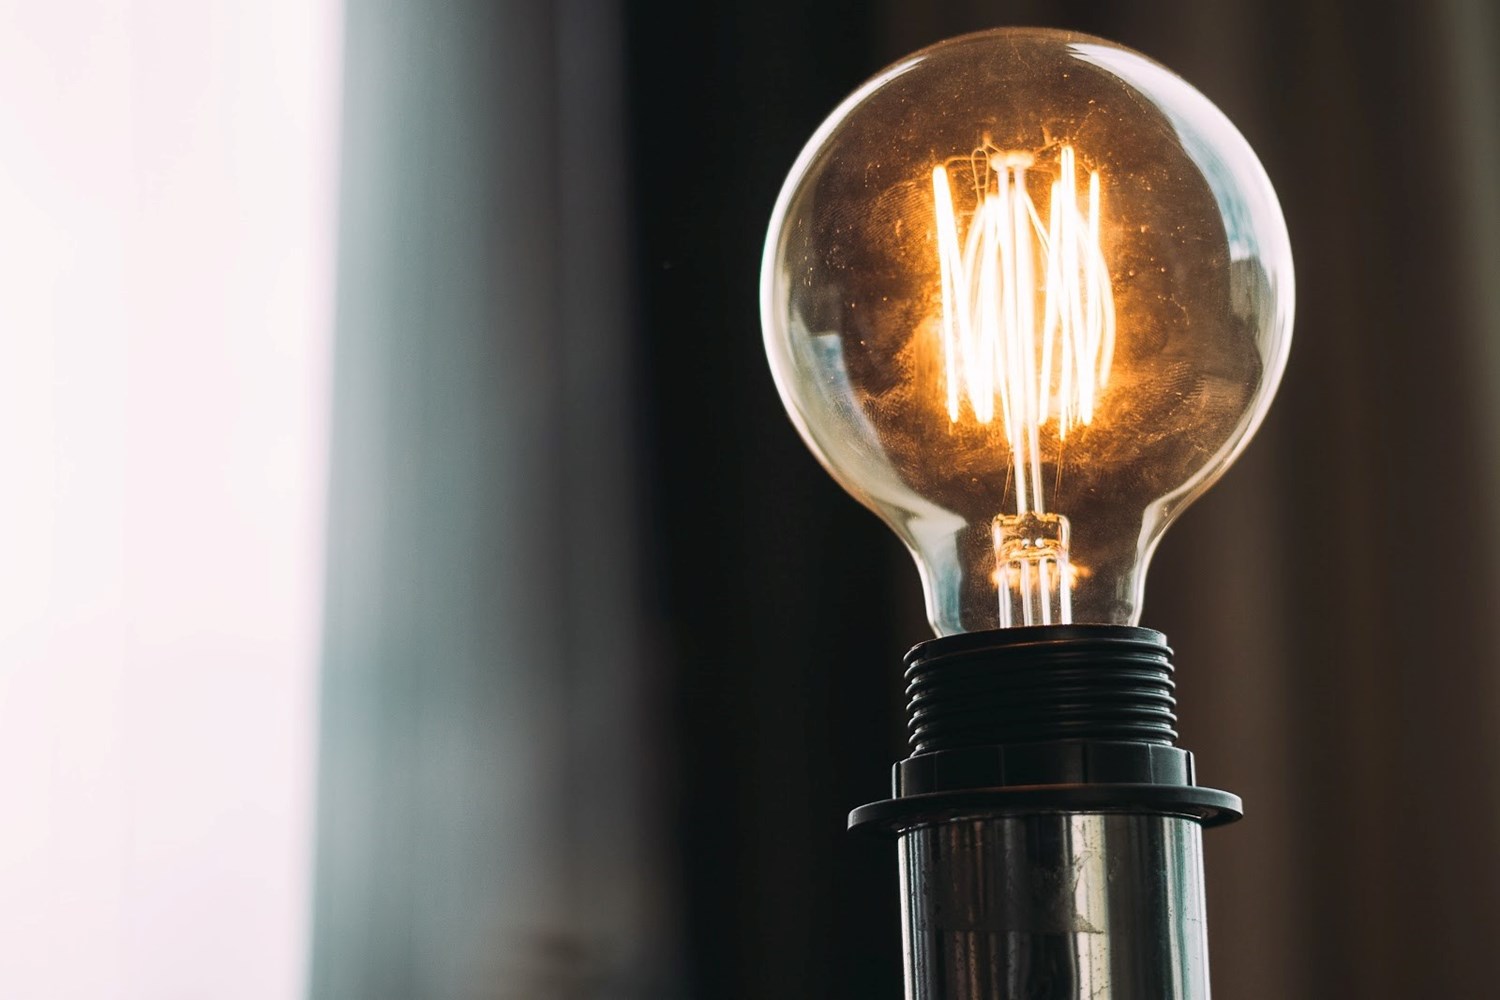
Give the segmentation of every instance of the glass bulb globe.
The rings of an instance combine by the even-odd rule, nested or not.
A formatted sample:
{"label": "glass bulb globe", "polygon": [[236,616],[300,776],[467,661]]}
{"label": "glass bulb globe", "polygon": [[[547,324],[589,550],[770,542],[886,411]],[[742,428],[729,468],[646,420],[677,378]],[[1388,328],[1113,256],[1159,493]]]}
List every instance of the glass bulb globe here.
{"label": "glass bulb globe", "polygon": [[922,573],[930,622],[939,635],[1032,624],[1138,623],[1146,565],[1168,522],[1225,470],[1260,423],[1280,378],[1290,342],[1294,281],[1286,226],[1266,173],[1243,137],[1207,99],[1176,75],[1132,50],[1089,36],[1044,30],[1001,29],[944,41],[886,69],[851,95],[814,134],[785,182],[772,219],[762,269],[762,320],[771,366],[784,403],[811,450],[847,491],[882,517],[910,547]]}

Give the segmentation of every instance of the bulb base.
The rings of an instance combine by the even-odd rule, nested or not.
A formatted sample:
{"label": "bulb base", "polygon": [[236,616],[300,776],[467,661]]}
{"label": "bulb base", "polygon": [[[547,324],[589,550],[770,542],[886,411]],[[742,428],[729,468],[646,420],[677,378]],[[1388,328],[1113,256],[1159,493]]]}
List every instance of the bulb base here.
{"label": "bulb base", "polygon": [[1101,625],[1056,625],[994,630],[943,637],[919,644],[907,654],[908,731],[913,754],[894,766],[893,798],[859,807],[849,815],[850,827],[894,833],[961,815],[1039,812],[1131,812],[1181,816],[1210,826],[1238,820],[1243,812],[1238,796],[1196,785],[1192,754],[1177,747],[1172,651],[1161,632],[1138,627]]}
{"label": "bulb base", "polygon": [[970,747],[1069,740],[1108,741],[1171,746],[1177,737],[1171,651],[1160,632],[1133,627],[1060,625],[1005,629],[959,635],[920,644],[907,655],[908,726],[914,755]]}

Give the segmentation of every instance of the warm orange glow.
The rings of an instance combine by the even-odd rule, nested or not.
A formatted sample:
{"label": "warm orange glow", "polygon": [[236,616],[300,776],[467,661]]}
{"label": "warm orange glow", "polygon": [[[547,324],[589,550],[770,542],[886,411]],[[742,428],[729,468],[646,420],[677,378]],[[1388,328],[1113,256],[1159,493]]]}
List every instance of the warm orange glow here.
{"label": "warm orange glow", "polygon": [[[1015,587],[1019,585],[1018,577],[1019,567],[1013,564],[1007,564],[998,567],[991,572],[990,579],[998,588]],[[1061,575],[1069,590],[1074,589],[1080,581],[1086,579],[1092,575],[1089,569],[1074,563],[1068,563]]]}
{"label": "warm orange glow", "polygon": [[1075,150],[1067,144],[1060,147],[1058,175],[1051,183],[1046,215],[1041,215],[1028,190],[1033,154],[999,149],[986,142],[967,161],[976,204],[962,233],[948,167],[938,164],[932,174],[942,290],[942,329],[947,412],[955,424],[966,410],[980,424],[992,424],[998,411],[1011,454],[1016,511],[996,517],[993,528],[1002,625],[1071,621],[1071,593],[1078,577],[1069,560],[1067,518],[1048,513],[1043,488],[1042,428],[1051,425],[1060,443],[1072,427],[1091,423],[1112,365],[1116,329],[1111,280],[1100,245],[1101,183],[1099,171],[1089,171],[1085,195],[1080,199]]}
{"label": "warm orange glow", "polygon": [[1092,422],[1100,392],[1108,379],[1114,351],[1115,317],[1110,278],[1100,246],[1101,182],[1098,171],[1089,172],[1085,195],[1080,199],[1074,148],[1061,146],[1058,177],[1051,183],[1047,215],[1042,215],[1028,192],[1028,171],[1035,163],[1030,153],[999,150],[986,144],[968,158],[977,204],[962,233],[948,168],[939,164],[932,173],[942,288],[942,327],[948,414],[957,423],[965,407],[979,424],[992,423],[998,409],[1014,461],[1017,514],[1043,513],[1041,429],[1050,423],[1061,440],[1071,427]]}

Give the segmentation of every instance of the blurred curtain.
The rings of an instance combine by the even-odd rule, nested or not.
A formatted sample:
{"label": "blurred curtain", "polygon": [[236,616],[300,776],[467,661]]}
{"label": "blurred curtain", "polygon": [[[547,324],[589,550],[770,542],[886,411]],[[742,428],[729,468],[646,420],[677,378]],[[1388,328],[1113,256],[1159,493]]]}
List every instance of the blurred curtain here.
{"label": "blurred curtain", "polygon": [[654,695],[642,651],[635,474],[624,240],[626,164],[617,9],[609,3],[355,0],[347,5],[343,175],[312,997],[358,1000],[669,996],[671,969],[658,913],[665,891],[644,737]]}
{"label": "blurred curtain", "polygon": [[1284,202],[1299,270],[1297,335],[1282,396],[1247,458],[1162,547],[1149,614],[1171,634],[1181,652],[1184,734],[1208,777],[1245,794],[1247,821],[1210,840],[1210,914],[1216,986],[1222,996],[1480,997],[1495,992],[1488,950],[1500,882],[1493,846],[1500,834],[1500,638],[1492,619],[1500,594],[1496,515],[1500,510],[1500,244],[1500,148],[1500,22],[1492,5],[1456,0],[1432,5],[1243,5],[1230,11],[1198,8],[1133,29],[1141,47],[1176,66],[1225,107],[1259,150]]}
{"label": "blurred curtain", "polygon": [[314,997],[899,997],[895,852],[843,833],[845,810],[882,794],[900,746],[900,653],[925,634],[915,572],[892,538],[819,472],[781,413],[761,352],[755,284],[765,224],[783,175],[818,122],[853,86],[890,60],[940,37],[999,24],[1045,23],[1113,37],[1170,65],[1221,106],[1258,150],[1284,202],[1300,276],[1297,334],[1280,402],[1244,460],[1169,535],[1152,571],[1144,622],[1167,631],[1178,651],[1182,728],[1205,781],[1245,795],[1248,819],[1207,839],[1215,994],[1222,998],[1484,996],[1500,877],[1500,646],[1490,617],[1500,589],[1500,195],[1500,26],[1482,0],[1419,4],[976,2],[738,0],[715,5],[350,1],[348,13],[343,209],[313,991]]}

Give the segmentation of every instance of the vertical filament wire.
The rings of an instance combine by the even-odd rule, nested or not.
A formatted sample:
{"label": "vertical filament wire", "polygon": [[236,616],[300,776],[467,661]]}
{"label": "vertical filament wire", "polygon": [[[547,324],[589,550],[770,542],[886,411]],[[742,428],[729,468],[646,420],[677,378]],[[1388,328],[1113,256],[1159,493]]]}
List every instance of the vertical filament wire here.
{"label": "vertical filament wire", "polygon": [[1042,512],[1039,442],[1041,428],[1052,422],[1061,440],[1073,426],[1091,424],[1098,396],[1108,377],[1114,353],[1115,317],[1110,278],[1099,243],[1101,194],[1099,172],[1089,172],[1085,205],[1080,205],[1075,154],[1071,146],[1062,146],[1059,178],[1052,183],[1048,213],[1042,217],[1027,190],[1027,172],[1032,157],[1023,153],[985,153],[981,197],[962,237],[947,168],[939,164],[933,171],[943,302],[943,336],[949,417],[958,423],[965,402],[976,422],[990,424],[998,412],[1017,465],[1017,513]]}

